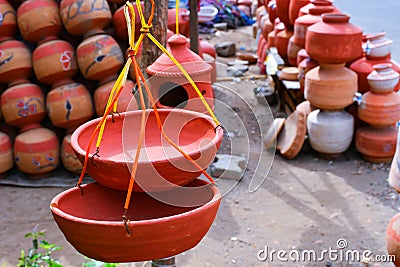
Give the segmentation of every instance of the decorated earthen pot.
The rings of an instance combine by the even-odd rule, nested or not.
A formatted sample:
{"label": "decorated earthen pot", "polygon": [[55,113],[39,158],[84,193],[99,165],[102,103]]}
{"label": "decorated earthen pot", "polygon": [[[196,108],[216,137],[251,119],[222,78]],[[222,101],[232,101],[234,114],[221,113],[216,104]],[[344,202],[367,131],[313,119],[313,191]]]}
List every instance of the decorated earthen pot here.
{"label": "decorated earthen pot", "polygon": [[395,71],[392,69],[392,65],[388,63],[384,64],[378,64],[373,66],[374,70],[367,76],[367,80],[370,87],[370,90],[375,93],[387,93],[393,91],[395,87],[399,82],[399,73]]}
{"label": "decorated earthen pot", "polygon": [[43,42],[49,40],[56,39],[58,35],[62,30],[62,26],[59,13],[59,7],[56,1],[52,0],[29,0],[22,3],[19,7],[17,11],[17,16],[18,26],[22,36],[26,40],[33,43]]}
{"label": "decorated earthen pot", "polygon": [[365,52],[365,56],[369,59],[382,59],[390,57],[391,48],[393,41],[387,38],[386,37],[386,33],[384,32],[380,32],[378,33],[366,34],[364,37],[366,41],[363,44],[363,48]]}
{"label": "decorated earthen pot", "polygon": [[8,40],[0,43],[0,83],[14,83],[26,82],[32,73],[32,57],[31,52],[27,46],[23,42],[15,40]]}
{"label": "decorated earthen pot", "polygon": [[0,42],[7,40],[12,39],[17,30],[17,18],[16,13],[13,7],[9,3],[7,0],[0,0],[0,15],[1,19],[0,28]]}
{"label": "decorated earthen pot", "polygon": [[309,55],[315,60],[319,62],[335,64],[338,63],[350,62],[362,57],[363,53],[362,48],[362,29],[357,26],[350,23],[350,16],[345,14],[333,13],[326,13],[322,15],[322,21],[314,24],[307,29],[305,47]]}
{"label": "decorated earthen pot", "polygon": [[72,148],[71,143],[71,134],[67,134],[63,139],[61,147],[61,158],[63,166],[69,171],[75,173],[80,173],[82,170],[83,166],[75,154],[75,153]]}
{"label": "decorated earthen pot", "polygon": [[2,174],[6,172],[12,168],[14,164],[13,154],[12,149],[12,145],[11,141],[9,137],[6,133],[0,132],[0,174]]}
{"label": "decorated earthen pot", "polygon": [[94,114],[91,96],[86,87],[79,83],[72,82],[52,89],[47,95],[46,100],[46,107],[47,113],[53,125],[58,127],[72,130],[92,118],[93,114]]}
{"label": "decorated earthen pot", "polygon": [[[125,42],[128,40],[128,34],[126,21],[124,13],[124,6],[122,6],[116,10],[112,17],[112,21],[118,40]],[[141,24],[139,15],[137,7],[135,2],[132,2],[133,7],[135,12],[135,22],[131,22],[135,24],[135,33],[134,40],[137,41],[140,35]],[[143,2],[141,2],[142,8],[142,10],[144,10],[144,6]]]}
{"label": "decorated earthen pot", "polygon": [[19,170],[25,173],[32,174],[39,174],[49,172],[57,168],[60,162],[60,148],[58,138],[54,132],[46,128],[36,128],[23,132],[17,136],[14,142],[14,156],[15,162]]}
{"label": "decorated earthen pot", "polygon": [[66,83],[78,72],[78,68],[76,60],[74,48],[68,42],[61,40],[53,40],[44,43],[38,46],[33,52],[32,56],[33,64],[33,68],[36,76],[39,81],[46,84],[52,84],[55,86]]}

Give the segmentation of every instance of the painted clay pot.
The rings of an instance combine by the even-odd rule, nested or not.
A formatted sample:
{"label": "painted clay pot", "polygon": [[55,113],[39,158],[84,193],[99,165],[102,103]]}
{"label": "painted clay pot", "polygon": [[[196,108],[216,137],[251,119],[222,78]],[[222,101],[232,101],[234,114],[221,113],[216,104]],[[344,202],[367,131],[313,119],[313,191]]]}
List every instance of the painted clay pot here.
{"label": "painted clay pot", "polygon": [[19,7],[17,11],[17,16],[18,26],[22,36],[26,40],[33,43],[44,42],[48,40],[52,40],[57,38],[58,34],[62,31],[62,27],[59,12],[59,8],[57,2],[53,0],[29,0],[22,3]]}
{"label": "painted clay pot", "polygon": [[30,83],[23,83],[10,87],[1,94],[1,106],[2,114],[7,124],[9,124],[21,128],[22,131],[35,127],[46,117],[44,93],[38,85]]}
{"label": "painted clay pot", "polygon": [[305,47],[309,55],[315,60],[321,63],[329,63],[333,64],[346,62],[350,62],[362,57],[363,52],[362,49],[362,29],[350,23],[349,24],[350,17],[349,15],[336,13],[326,13],[322,15],[322,21],[314,24],[307,29]]}
{"label": "painted clay pot", "polygon": [[294,25],[295,23],[295,21],[298,17],[300,9],[304,6],[310,2],[310,0],[292,0],[290,1],[289,10],[289,19],[291,24]]}
{"label": "painted clay pot", "polygon": [[[206,234],[215,218],[220,203],[221,195],[217,186],[212,186],[203,180],[197,179],[180,191],[174,190],[170,192],[164,192],[163,196],[168,199],[173,199],[176,194],[183,204],[178,205],[169,205],[146,193],[136,193],[132,195],[132,202],[135,206],[127,211],[128,226],[131,232],[129,236],[121,217],[121,212],[126,196],[126,192],[110,189],[95,183],[87,184],[82,186],[84,194],[82,195],[78,187],[67,190],[56,196],[51,202],[50,206],[54,219],[66,238],[77,251],[91,258],[106,262],[128,262],[145,261],[157,258],[167,258],[185,251],[197,245]],[[193,204],[193,200],[198,200],[195,207]]]}
{"label": "painted clay pot", "polygon": [[60,162],[60,148],[58,138],[54,132],[45,128],[36,128],[23,132],[16,137],[14,144],[14,156],[15,162],[19,170],[28,174],[38,174],[50,172],[58,167]]}
{"label": "painted clay pot", "polygon": [[7,1],[8,0],[0,0],[0,14],[1,18],[0,29],[0,42],[2,42],[6,40],[12,39],[15,34],[17,30],[17,18],[16,13],[14,9]]}
{"label": "painted clay pot", "polygon": [[62,84],[64,84],[77,74],[78,70],[75,54],[74,48],[68,42],[61,40],[52,40],[44,43],[38,46],[33,52],[32,56],[33,64],[33,68],[36,76],[39,81],[46,84],[52,84],[55,86]]}
{"label": "painted clay pot", "polygon": [[318,108],[328,110],[335,110],[342,109],[353,103],[353,98],[356,91],[357,93],[357,75],[349,69],[344,67],[344,64],[319,64],[321,65],[309,71],[305,76],[305,88],[304,95],[306,99],[310,101],[312,105]]}
{"label": "painted clay pot", "polygon": [[87,79],[102,81],[118,73],[124,62],[123,54],[118,44],[111,36],[104,34],[92,36],[82,41],[82,43],[78,46],[76,51],[79,68],[83,76]]}
{"label": "painted clay pot", "polygon": [[64,167],[66,169],[71,172],[76,173],[80,173],[82,170],[83,166],[75,154],[75,153],[72,148],[71,143],[71,134],[67,134],[63,139],[61,147],[61,160]]}
{"label": "painted clay pot", "polygon": [[374,93],[388,93],[392,91],[399,82],[399,73],[393,70],[391,64],[378,64],[373,66],[374,70],[367,76],[367,80],[371,90]]}
{"label": "painted clay pot", "polygon": [[294,24],[291,24],[289,16],[289,10],[290,2],[293,0],[276,0],[276,6],[277,16],[279,17],[280,21],[284,23],[286,27],[290,27],[289,28]]}
{"label": "painted clay pot", "polygon": [[298,52],[302,49],[302,47],[298,45],[294,42],[294,36],[291,36],[289,40],[289,41],[287,49],[288,60],[289,64],[293,66],[297,66],[297,56]]}
{"label": "painted clay pot", "polygon": [[288,51],[289,39],[293,36],[293,32],[292,31],[284,30],[278,33],[275,40],[275,44],[279,54],[283,59],[287,59],[288,57]]}
{"label": "painted clay pot", "polygon": [[60,15],[64,26],[69,33],[75,35],[79,35],[90,36],[99,33],[103,32],[103,29],[110,23],[112,16],[109,6],[108,2],[105,0],[91,0],[87,1],[69,0],[62,0],[60,3]]}
{"label": "painted clay pot", "polygon": [[[119,113],[126,112],[129,106],[129,110],[137,110],[138,108],[135,98],[133,96],[132,91],[135,87],[135,83],[130,80],[127,80],[125,86],[118,99],[117,110],[115,110]],[[94,93],[94,104],[97,116],[103,116],[109,96],[116,81],[117,80],[113,80],[99,86]]]}
{"label": "painted clay pot", "polygon": [[304,48],[305,46],[306,34],[308,27],[318,22],[322,21],[322,17],[321,16],[322,14],[327,13],[333,12],[333,7],[329,6],[323,7],[325,6],[320,6],[318,7],[310,8],[309,12],[311,13],[297,18],[294,24],[294,42],[298,45]]}
{"label": "painted clay pot", "polygon": [[343,110],[339,111],[326,111],[316,110],[309,113],[307,120],[307,129],[309,140],[311,147],[322,155],[330,157],[334,157],[343,153],[350,147],[353,138],[354,128],[354,120],[351,115]]}
{"label": "painted clay pot", "polygon": [[[208,112],[195,90],[175,64],[164,53],[150,66],[146,70],[150,77],[149,82],[153,95],[157,102],[157,106],[161,108],[173,108],[177,107],[204,113]],[[187,48],[187,39],[182,35],[175,35],[168,40],[169,49],[172,54],[181,64],[186,70],[192,78],[201,92],[211,109],[213,109],[214,103],[214,93],[211,84],[211,77],[212,67],[208,64],[199,56]]]}
{"label": "painted clay pot", "polygon": [[2,174],[6,172],[12,168],[14,164],[13,154],[12,149],[12,145],[11,141],[9,137],[6,133],[0,132],[0,174]]}
{"label": "painted clay pot", "polygon": [[276,6],[277,8],[276,2],[277,1],[274,0],[270,1],[267,5],[267,11],[269,19],[272,24],[274,24],[275,20],[278,16],[277,15],[277,11]]}
{"label": "painted clay pot", "polygon": [[[185,158],[162,137],[153,110],[148,110],[147,115],[144,142],[138,164],[133,190],[138,191],[143,190],[149,192],[170,190],[175,185],[184,185],[196,179],[201,173],[198,169]],[[101,157],[95,157],[88,161],[87,173],[102,185],[112,188],[127,191],[130,179],[133,160],[130,156],[136,150],[142,112],[138,110],[122,113],[117,117],[107,116],[107,123],[100,148]],[[158,110],[165,133],[173,140],[193,159],[205,170],[213,161],[222,139],[223,132],[210,117],[201,113],[179,109],[163,109]],[[84,161],[90,136],[101,118],[97,118],[82,125],[75,130],[71,138],[71,144],[80,161]],[[94,145],[88,150],[91,158],[96,149]],[[124,156],[129,151],[129,158]],[[129,132],[129,135],[123,134]]]}
{"label": "painted clay pot", "polygon": [[365,56],[369,59],[384,59],[389,57],[390,59],[391,48],[393,41],[387,38],[385,32],[378,32],[380,33],[367,34],[364,36],[366,41],[363,44],[363,49],[365,52]]}
{"label": "painted clay pot", "polygon": [[[112,17],[112,21],[115,31],[117,37],[119,41],[125,42],[128,41],[128,34],[126,20],[124,14],[124,6],[122,6],[116,10]],[[133,2],[132,3],[135,13],[135,39],[134,37],[135,42],[137,41],[140,35],[141,24],[139,15],[136,4],[137,3]],[[141,5],[143,10],[144,10],[144,5],[142,1]]]}
{"label": "painted clay pot", "polygon": [[390,125],[394,125],[398,121],[400,120],[400,95],[392,92],[385,94],[378,94],[370,92],[366,92],[362,97],[362,101],[358,109],[358,114],[360,119],[374,126],[379,127]]}
{"label": "painted clay pot", "polygon": [[390,221],[386,231],[386,246],[388,254],[388,255],[392,255],[394,261],[393,263],[396,267],[400,267],[400,217],[400,213],[399,213],[393,217]]}
{"label": "painted clay pot", "polygon": [[64,85],[62,85],[53,89],[47,94],[46,101],[46,107],[47,113],[53,125],[62,128],[69,129],[73,129],[92,118],[94,112],[90,92],[81,84],[75,82]]}
{"label": "painted clay pot", "polygon": [[[183,15],[186,15],[188,11],[186,8],[179,8],[179,16],[178,20],[179,26],[179,33],[187,37],[191,36],[190,35],[190,32],[189,21],[184,19]],[[168,9],[168,20],[167,25],[168,29],[169,29],[175,33],[176,33],[176,10],[177,9],[173,8],[172,9]]]}
{"label": "painted clay pot", "polygon": [[397,128],[391,126],[383,128],[376,128],[369,126],[363,126],[357,130],[356,135],[356,148],[363,156],[365,160],[374,163],[378,163],[385,162],[390,163],[392,160],[395,153],[396,148],[397,132],[398,132]]}
{"label": "painted clay pot", "polygon": [[311,3],[307,4],[301,8],[300,8],[298,17],[304,16],[305,15],[310,14],[309,10],[312,8],[323,6],[321,7],[333,7],[334,9],[333,13],[341,13],[339,9],[333,5],[333,0],[310,0],[310,2]]}
{"label": "painted clay pot", "polygon": [[15,40],[9,40],[0,43],[0,83],[19,83],[23,81],[25,82],[32,74],[32,57],[31,52],[27,46],[23,42]]}

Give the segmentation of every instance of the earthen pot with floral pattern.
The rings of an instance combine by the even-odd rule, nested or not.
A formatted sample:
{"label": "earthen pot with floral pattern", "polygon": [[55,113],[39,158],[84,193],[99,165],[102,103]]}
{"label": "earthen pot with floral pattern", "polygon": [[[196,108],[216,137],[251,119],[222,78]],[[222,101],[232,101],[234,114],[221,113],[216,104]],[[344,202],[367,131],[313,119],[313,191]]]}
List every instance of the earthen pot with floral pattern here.
{"label": "earthen pot with floral pattern", "polygon": [[14,161],[13,154],[12,145],[11,141],[9,137],[6,133],[0,132],[0,174],[2,174],[6,172],[11,169],[14,165]]}
{"label": "earthen pot with floral pattern", "polygon": [[1,108],[3,117],[7,124],[21,128],[21,132],[37,126],[46,116],[45,105],[45,99],[44,94],[38,85],[31,83],[23,83],[8,88],[8,89],[1,94]]}
{"label": "earthen pot with floral pattern", "polygon": [[31,52],[27,46],[23,42],[15,40],[8,40],[0,43],[0,83],[12,83],[14,84],[24,82],[31,76],[32,72],[32,57]]}
{"label": "earthen pot with floral pattern", "polygon": [[73,76],[77,74],[78,68],[75,55],[75,51],[71,44],[65,41],[61,40],[53,40],[44,43],[38,46],[33,52],[32,56],[33,64],[33,68],[36,76],[39,81],[46,84],[51,84],[54,86],[67,83]]}
{"label": "earthen pot with floral pattern", "polygon": [[78,159],[71,145],[71,134],[67,134],[63,139],[61,147],[61,160],[64,167],[66,169],[71,172],[76,173],[80,173],[82,170],[83,166],[79,160]]}
{"label": "earthen pot with floral pattern", "polygon": [[76,50],[78,65],[83,76],[87,79],[100,81],[108,78],[116,74],[121,68],[124,62],[123,54],[119,45],[110,35],[102,34],[95,35],[83,40],[77,48]]}
{"label": "earthen pot with floral pattern", "polygon": [[350,23],[350,16],[345,14],[335,13],[326,13],[322,15],[322,21],[314,24],[307,29],[305,47],[309,55],[315,60],[319,62],[335,64],[353,61],[362,57],[363,53],[362,48],[362,29],[357,26]]}
{"label": "earthen pot with floral pattern", "polygon": [[374,93],[388,93],[394,90],[395,86],[399,83],[399,73],[392,69],[392,65],[388,63],[384,64],[378,64],[373,66],[374,70],[367,76],[367,80],[370,87],[370,90]]}
{"label": "earthen pot with floral pattern", "polygon": [[0,18],[1,16],[0,22],[0,42],[7,40],[12,39],[15,34],[17,30],[17,18],[16,13],[14,9],[7,0],[0,0]]}
{"label": "earthen pot with floral pattern", "polygon": [[79,83],[72,82],[67,84],[56,87],[47,94],[46,101],[46,107],[47,113],[53,125],[62,128],[72,130],[79,126],[93,117],[94,111],[91,96],[85,86]]}
{"label": "earthen pot with floral pattern", "polygon": [[353,103],[353,99],[355,92],[357,92],[357,74],[345,67],[345,64],[321,64],[319,66],[307,72],[305,76],[305,87],[304,96],[314,106],[321,109],[334,110],[342,109]]}
{"label": "earthen pot with floral pattern", "polygon": [[14,157],[16,165],[20,171],[29,174],[40,174],[49,172],[57,168],[60,162],[60,148],[57,136],[54,132],[46,128],[35,128],[21,133],[16,138],[14,142]]}
{"label": "earthen pot with floral pattern", "polygon": [[363,155],[364,159],[370,162],[374,163],[378,163],[385,162],[390,163],[392,160],[395,153],[397,136],[398,129],[392,126],[381,128],[376,128],[369,126],[364,126],[358,129],[356,133],[356,149]]}

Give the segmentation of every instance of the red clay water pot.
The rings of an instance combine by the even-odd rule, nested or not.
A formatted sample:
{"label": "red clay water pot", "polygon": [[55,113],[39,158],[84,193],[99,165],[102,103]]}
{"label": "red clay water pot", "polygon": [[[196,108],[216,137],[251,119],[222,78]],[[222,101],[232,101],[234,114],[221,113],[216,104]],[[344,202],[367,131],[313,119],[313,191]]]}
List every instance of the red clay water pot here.
{"label": "red clay water pot", "polygon": [[78,159],[75,153],[72,148],[71,143],[71,134],[67,134],[63,139],[61,147],[61,158],[64,168],[71,172],[75,173],[79,173],[81,172],[83,167],[81,163]]}
{"label": "red clay water pot", "polygon": [[[145,137],[139,160],[134,187],[134,191],[161,191],[170,190],[173,185],[184,185],[195,179],[202,173],[186,159],[161,136],[153,110],[147,110]],[[116,122],[112,123],[112,116],[108,115],[106,128],[100,148],[100,156],[88,161],[87,173],[102,185],[112,188],[126,191],[128,187],[133,160],[137,145],[142,111],[131,111],[124,113],[120,113],[121,117],[114,117]],[[165,133],[174,141],[205,170],[213,161],[222,139],[223,131],[219,126],[215,131],[216,126],[211,117],[197,112],[179,109],[163,109],[159,111]],[[90,136],[99,122],[100,118],[88,122],[79,127],[73,134],[71,138],[71,144],[80,161],[83,162]],[[91,157],[95,150],[95,143],[89,150]]]}
{"label": "red clay water pot", "polygon": [[374,163],[378,163],[385,162],[390,163],[392,160],[395,153],[396,148],[396,144],[398,129],[391,126],[383,128],[376,128],[369,126],[363,126],[357,130],[356,135],[356,148],[363,156],[365,160]]}
{"label": "red clay water pot", "polygon": [[276,0],[276,6],[277,16],[279,17],[280,21],[284,23],[287,28],[289,28],[294,25],[290,22],[289,14],[289,10],[290,2],[294,0]]}
{"label": "red clay water pot", "polygon": [[256,53],[259,59],[262,53],[262,49],[264,45],[265,45],[267,41],[262,34],[261,36],[260,34],[257,45],[257,51]]}
{"label": "red clay water pot", "polygon": [[277,1],[274,0],[270,1],[267,5],[267,11],[269,18],[270,22],[273,24],[275,23],[275,19],[279,16],[277,16],[276,2]]}
{"label": "red clay water pot", "polygon": [[288,44],[287,51],[288,61],[291,66],[297,66],[297,55],[300,50],[303,49],[301,46],[297,45],[294,41],[294,36],[291,36]]}
{"label": "red clay water pot", "polygon": [[355,92],[357,92],[357,74],[345,67],[344,64],[323,64],[307,72],[305,76],[305,87],[304,96],[314,106],[321,109],[332,110],[337,110],[342,109],[353,103],[353,99]]}
{"label": "red clay water pot", "polygon": [[[197,93],[177,66],[164,53],[151,65],[145,70],[149,75],[149,82],[153,95],[157,102],[157,106],[161,108],[173,108],[177,107],[204,113],[208,113]],[[212,67],[199,56],[187,48],[187,39],[182,35],[173,35],[168,41],[170,52],[187,71],[194,81],[212,110],[214,103],[214,93],[211,84],[211,77]]]}
{"label": "red clay water pot", "polygon": [[387,228],[386,235],[386,246],[388,254],[388,255],[392,255],[392,257],[394,261],[394,266],[399,267],[400,265],[400,213],[396,215],[391,219]]}
{"label": "red clay water pot", "polygon": [[305,47],[309,55],[315,60],[319,62],[336,64],[337,63],[351,62],[362,57],[363,53],[362,48],[362,29],[350,23],[349,24],[350,17],[349,15],[336,13],[326,13],[322,15],[322,21],[310,26],[307,30]]}
{"label": "red clay water pot", "polygon": [[278,53],[282,58],[287,60],[288,56],[288,47],[290,38],[293,36],[293,32],[285,29],[286,30],[281,31],[276,35],[275,44],[278,51]]}
{"label": "red clay water pot", "polygon": [[32,73],[32,57],[31,52],[27,46],[23,42],[15,40],[9,40],[0,43],[0,83],[18,83],[22,81],[26,81],[30,77]]}
{"label": "red clay water pot", "polygon": [[270,49],[271,47],[275,47],[275,34],[273,30],[272,33],[271,31],[268,35],[267,42],[267,49]]}
{"label": "red clay water pot", "polygon": [[60,16],[59,7],[56,1],[52,0],[29,0],[22,3],[19,7],[17,11],[17,16],[18,26],[22,36],[26,40],[33,43],[44,42],[44,41],[56,39],[58,35],[62,30],[62,26]]}
{"label": "red clay water pot", "polygon": [[299,50],[297,54],[297,60],[296,58],[297,64],[298,65],[305,59],[310,58],[308,54],[304,48],[300,50]]}
{"label": "red clay water pot", "polygon": [[13,167],[14,163],[12,147],[12,145],[11,141],[9,137],[6,133],[0,132],[0,174],[2,174],[6,172]]}
{"label": "red clay water pot", "polygon": [[337,13],[341,13],[339,9],[333,5],[333,0],[310,0],[310,2],[311,3],[307,4],[301,8],[300,8],[298,17],[300,17],[306,15],[310,13],[309,11],[311,8],[320,7],[320,6],[325,7],[333,7],[334,9],[333,13],[334,12]]}
{"label": "red clay water pot", "polygon": [[8,0],[0,0],[0,12],[1,16],[0,31],[0,42],[7,40],[12,39],[15,34],[17,30],[17,18],[16,13],[13,7],[6,1]]}
{"label": "red clay water pot", "polygon": [[83,76],[87,79],[100,81],[108,78],[118,73],[124,62],[123,54],[119,45],[110,35],[102,34],[95,35],[83,40],[76,50],[79,68]]}
{"label": "red clay water pot", "polygon": [[60,160],[60,148],[58,138],[54,132],[45,128],[35,128],[22,133],[17,136],[14,142],[14,154],[15,162],[19,170],[25,173],[32,174],[40,174],[52,171],[59,166]]}
{"label": "red clay water pot", "polygon": [[[126,21],[124,13],[124,6],[122,6],[116,10],[112,17],[112,20],[113,26],[115,30],[116,35],[119,41],[125,42],[128,41],[128,34]],[[133,7],[135,12],[135,41],[137,41],[140,35],[141,24],[139,15],[137,7],[135,2],[132,2]],[[141,2],[142,9],[144,10],[144,4],[145,3]]]}
{"label": "red clay water pot", "polygon": [[299,71],[299,75],[298,79],[300,84],[300,90],[304,95],[305,82],[305,78],[308,72],[313,69],[320,65],[315,61],[308,57],[309,58],[305,58],[303,61],[302,60],[298,66]]}
{"label": "red clay water pot", "polygon": [[304,6],[310,2],[310,0],[291,0],[289,6],[289,19],[291,24],[294,25],[295,23],[295,21],[298,17],[300,9]]}
{"label": "red clay water pot", "polygon": [[[190,35],[190,30],[189,21],[184,19],[183,16],[187,14],[188,10],[185,8],[179,8],[179,21],[178,19],[179,27],[179,33],[187,37],[191,36]],[[176,33],[176,10],[177,9],[173,8],[172,9],[168,9],[168,21],[167,25],[168,29],[169,29],[175,33]]]}
{"label": "red clay water pot", "polygon": [[378,64],[373,66],[374,70],[367,76],[367,80],[371,90],[374,93],[388,93],[394,90],[395,86],[399,83],[399,73],[392,69],[392,65],[389,63],[385,63],[387,64]]}
{"label": "red clay water pot", "polygon": [[22,131],[35,127],[46,117],[44,93],[38,85],[30,83],[23,83],[8,88],[8,89],[1,94],[1,108],[3,117],[7,124],[21,128]]}
{"label": "red clay water pot", "polygon": [[265,39],[267,39],[270,32],[274,30],[274,24],[270,22],[270,21],[267,16],[266,16],[262,18],[261,23],[261,33]]}
{"label": "red clay water pot", "polygon": [[46,100],[46,107],[47,113],[53,125],[58,127],[72,130],[79,126],[93,117],[94,111],[91,96],[85,86],[79,83],[72,82],[52,89],[47,95]]}
{"label": "red clay water pot", "polygon": [[370,92],[366,92],[362,97],[362,101],[358,109],[358,114],[360,119],[374,126],[379,127],[394,125],[398,121],[400,120],[400,95],[392,92],[385,94],[378,94]]}
{"label": "red clay water pot", "polygon": [[91,36],[92,35],[103,32],[103,29],[111,22],[112,16],[109,6],[108,2],[104,0],[82,1],[78,0],[62,0],[60,3],[60,14],[63,25],[70,34],[77,35]]}
{"label": "red clay water pot", "polygon": [[174,190],[162,193],[165,198],[178,199],[183,203],[188,202],[186,206],[169,205],[154,198],[146,193],[133,193],[131,202],[133,207],[127,211],[128,227],[131,232],[128,236],[121,214],[126,196],[126,192],[110,189],[95,183],[87,184],[82,186],[84,194],[76,187],[65,191],[56,196],[51,202],[50,206],[54,219],[66,238],[76,250],[88,257],[105,262],[132,262],[171,257],[190,249],[197,245],[207,233],[213,222],[217,213],[221,199],[221,195],[217,187],[209,184],[202,180],[197,179],[189,184],[181,191]]}
{"label": "red clay water pot", "polygon": [[78,70],[74,49],[71,44],[65,41],[61,40],[53,40],[44,43],[40,45],[34,50],[32,55],[33,67],[36,76],[39,81],[46,84],[52,84],[58,86],[55,84],[62,84],[77,74]]}

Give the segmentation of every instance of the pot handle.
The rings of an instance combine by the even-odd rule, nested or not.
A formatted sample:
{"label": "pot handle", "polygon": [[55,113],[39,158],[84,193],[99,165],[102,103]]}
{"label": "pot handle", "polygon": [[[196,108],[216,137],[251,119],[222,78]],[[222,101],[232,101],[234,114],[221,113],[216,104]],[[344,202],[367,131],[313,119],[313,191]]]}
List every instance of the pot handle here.
{"label": "pot handle", "polygon": [[354,94],[353,101],[357,102],[358,105],[361,105],[362,101],[362,94],[358,92],[355,92]]}

